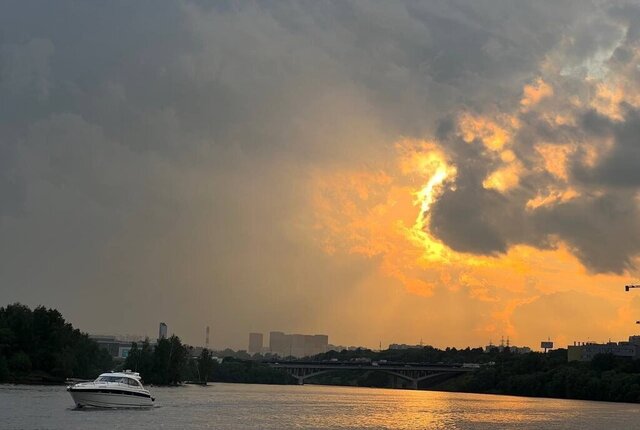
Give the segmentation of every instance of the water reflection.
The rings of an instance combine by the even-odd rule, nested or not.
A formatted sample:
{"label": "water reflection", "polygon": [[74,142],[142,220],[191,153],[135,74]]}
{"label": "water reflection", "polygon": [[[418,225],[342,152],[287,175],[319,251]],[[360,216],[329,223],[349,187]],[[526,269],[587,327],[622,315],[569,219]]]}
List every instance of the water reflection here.
{"label": "water reflection", "polygon": [[149,409],[92,410],[88,408],[77,410],[63,387],[28,387],[0,386],[0,427],[10,429],[46,428],[50,429],[85,428],[106,429],[121,428],[162,429],[204,428],[235,429],[277,429],[290,428],[313,429],[349,429],[353,428],[384,429],[489,429],[502,428],[525,429],[623,429],[638,428],[635,418],[640,410],[639,405],[453,393],[317,386],[281,386],[226,384],[214,384],[207,389],[200,387],[167,388],[153,387],[157,405]]}

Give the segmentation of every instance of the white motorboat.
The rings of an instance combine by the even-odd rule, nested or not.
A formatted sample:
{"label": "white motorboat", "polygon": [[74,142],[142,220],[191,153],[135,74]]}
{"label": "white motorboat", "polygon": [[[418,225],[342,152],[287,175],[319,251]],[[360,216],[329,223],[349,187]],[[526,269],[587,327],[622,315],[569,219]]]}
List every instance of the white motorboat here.
{"label": "white motorboat", "polygon": [[93,382],[79,383],[66,387],[74,401],[79,408],[87,406],[106,408],[124,408],[147,407],[153,406],[154,399],[147,390],[143,387],[139,373],[128,371],[123,372],[103,373]]}

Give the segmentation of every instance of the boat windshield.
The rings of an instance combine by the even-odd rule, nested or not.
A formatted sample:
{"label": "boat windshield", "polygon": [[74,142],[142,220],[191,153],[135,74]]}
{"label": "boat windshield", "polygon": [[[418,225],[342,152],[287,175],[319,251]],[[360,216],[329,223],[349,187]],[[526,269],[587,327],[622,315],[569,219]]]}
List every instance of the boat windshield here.
{"label": "boat windshield", "polygon": [[140,384],[135,379],[126,377],[116,376],[101,376],[95,381],[98,382],[119,383],[128,385],[136,387],[140,387]]}

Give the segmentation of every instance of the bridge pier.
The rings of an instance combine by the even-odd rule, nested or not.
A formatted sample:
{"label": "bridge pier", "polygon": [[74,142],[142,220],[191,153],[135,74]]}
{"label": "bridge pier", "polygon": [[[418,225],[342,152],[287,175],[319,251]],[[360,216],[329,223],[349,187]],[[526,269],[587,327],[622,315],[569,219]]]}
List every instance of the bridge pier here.
{"label": "bridge pier", "polygon": [[411,379],[410,382],[409,386],[407,388],[414,390],[417,390],[418,388],[418,380],[416,379]]}

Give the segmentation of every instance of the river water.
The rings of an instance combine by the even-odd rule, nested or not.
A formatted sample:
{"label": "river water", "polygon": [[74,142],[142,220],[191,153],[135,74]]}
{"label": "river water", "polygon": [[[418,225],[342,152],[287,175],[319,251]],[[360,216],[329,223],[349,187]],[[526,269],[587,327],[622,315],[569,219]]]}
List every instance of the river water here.
{"label": "river water", "polygon": [[192,386],[170,388],[162,387],[149,387],[156,400],[156,407],[145,410],[116,410],[76,409],[68,393],[60,386],[24,386],[0,385],[0,429],[289,429],[559,429],[640,429],[640,405],[456,393],[322,386],[288,386],[225,384],[214,383],[206,387]]}

